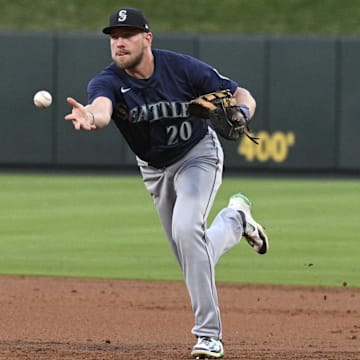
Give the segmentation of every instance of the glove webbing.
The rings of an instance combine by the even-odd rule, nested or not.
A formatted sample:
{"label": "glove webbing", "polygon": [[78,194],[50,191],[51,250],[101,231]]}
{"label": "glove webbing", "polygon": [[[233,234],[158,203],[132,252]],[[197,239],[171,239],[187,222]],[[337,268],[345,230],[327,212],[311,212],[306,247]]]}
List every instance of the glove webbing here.
{"label": "glove webbing", "polygon": [[[237,105],[230,105],[232,106],[228,106],[227,109],[231,108],[236,109],[236,111],[240,111],[244,116],[245,125],[243,131],[244,134],[253,142],[258,145],[259,144],[258,140],[261,138],[257,137],[256,137],[251,134],[251,130],[249,126],[249,121],[246,117],[246,116],[241,109],[239,110],[239,106]],[[227,111],[223,101],[221,101],[221,105],[224,112],[226,113]],[[231,123],[234,124],[234,122]]]}
{"label": "glove webbing", "polygon": [[249,125],[246,125],[246,129],[244,130],[244,134],[253,142],[258,145],[259,144],[258,140],[261,138],[258,137],[254,137],[256,136],[251,135],[250,131],[251,131],[248,126]]}

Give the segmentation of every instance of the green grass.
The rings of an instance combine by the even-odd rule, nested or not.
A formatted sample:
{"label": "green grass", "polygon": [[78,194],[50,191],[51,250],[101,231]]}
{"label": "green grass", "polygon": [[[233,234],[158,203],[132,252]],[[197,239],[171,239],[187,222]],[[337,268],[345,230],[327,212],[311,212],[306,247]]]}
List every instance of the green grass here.
{"label": "green grass", "polygon": [[141,8],[149,18],[154,32],[183,32],[262,34],[360,34],[360,8],[358,0],[224,0],[184,0],[180,1],[158,0],[134,0],[126,2],[120,2],[116,0],[19,0],[15,1],[5,0],[0,0],[0,30],[43,31],[92,31],[99,32],[107,21],[109,14],[123,6],[128,6]]}
{"label": "green grass", "polygon": [[[150,197],[147,193],[139,176],[111,176],[89,175],[72,176],[58,175],[4,175],[0,176],[0,274],[13,274],[92,277],[101,278],[151,279],[178,280],[183,278],[168,245],[161,228]],[[226,178],[220,190],[209,220],[227,203],[229,195],[240,190],[245,192],[254,203],[254,213],[259,222],[264,222],[271,238],[271,251],[265,256],[256,255],[245,241],[222,257],[217,267],[217,281],[253,283],[342,286],[345,282],[349,286],[360,287],[360,248],[359,244],[360,184],[358,180],[293,179],[248,177]]]}

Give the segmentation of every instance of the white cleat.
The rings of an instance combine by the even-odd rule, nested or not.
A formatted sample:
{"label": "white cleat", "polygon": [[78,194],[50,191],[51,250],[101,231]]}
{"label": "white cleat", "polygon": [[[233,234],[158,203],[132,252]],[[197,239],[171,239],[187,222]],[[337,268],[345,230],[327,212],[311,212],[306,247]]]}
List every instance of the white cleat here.
{"label": "white cleat", "polygon": [[260,254],[266,254],[269,248],[269,240],[262,226],[256,222],[253,218],[251,214],[251,207],[252,205],[249,199],[242,193],[239,193],[231,196],[228,207],[232,208],[237,211],[239,211],[242,217],[244,225],[244,232],[243,234],[249,244],[256,252]]}
{"label": "white cleat", "polygon": [[208,337],[198,337],[198,339],[197,343],[193,348],[191,354],[191,356],[195,359],[216,359],[223,358],[224,356],[224,350],[223,345],[221,340]]}

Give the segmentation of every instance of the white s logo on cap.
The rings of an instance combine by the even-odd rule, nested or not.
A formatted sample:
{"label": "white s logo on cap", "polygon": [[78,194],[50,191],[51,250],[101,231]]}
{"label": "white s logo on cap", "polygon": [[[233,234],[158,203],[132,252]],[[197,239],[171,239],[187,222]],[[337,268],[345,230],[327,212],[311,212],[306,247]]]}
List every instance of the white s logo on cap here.
{"label": "white s logo on cap", "polygon": [[127,11],[125,10],[120,10],[118,14],[118,22],[122,22],[126,20],[127,16]]}

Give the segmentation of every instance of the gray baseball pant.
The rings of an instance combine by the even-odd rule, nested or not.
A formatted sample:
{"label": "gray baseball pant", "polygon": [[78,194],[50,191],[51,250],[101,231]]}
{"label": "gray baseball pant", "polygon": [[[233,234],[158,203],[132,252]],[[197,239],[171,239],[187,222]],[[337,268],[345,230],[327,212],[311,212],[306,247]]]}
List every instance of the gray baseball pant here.
{"label": "gray baseball pant", "polygon": [[170,166],[160,169],[149,166],[146,162],[138,159],[138,164],[146,187],[152,197],[170,245],[181,267],[189,294],[195,318],[195,324],[191,332],[197,336],[207,336],[222,339],[222,327],[215,280],[215,266],[221,256],[239,242],[243,232],[243,226],[240,214],[232,208],[225,207],[216,216],[210,227],[207,227],[207,219],[217,192],[222,182],[223,160],[223,153],[221,145],[214,131],[210,128],[208,134],[183,158]]}

